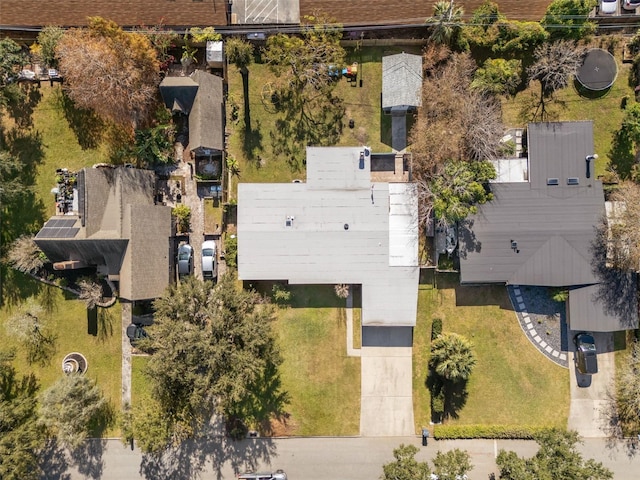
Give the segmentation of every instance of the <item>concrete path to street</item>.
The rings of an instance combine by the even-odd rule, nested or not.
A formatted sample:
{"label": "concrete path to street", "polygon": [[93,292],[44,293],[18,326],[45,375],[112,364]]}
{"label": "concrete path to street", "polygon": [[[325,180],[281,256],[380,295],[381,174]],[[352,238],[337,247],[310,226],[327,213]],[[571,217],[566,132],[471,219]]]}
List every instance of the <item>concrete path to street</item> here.
{"label": "concrete path to street", "polygon": [[[59,450],[51,452],[46,467],[46,480],[75,480],[91,478],[106,480],[162,479],[183,480],[201,478],[224,480],[235,479],[238,473],[249,471],[270,471],[283,468],[290,479],[319,480],[337,479],[348,480],[369,480],[380,478],[383,465],[393,460],[393,449],[404,443],[416,445],[420,450],[416,457],[418,461],[432,460],[437,452],[458,448],[469,452],[474,467],[469,476],[473,480],[487,480],[492,473],[497,474],[495,458],[500,449],[516,452],[520,456],[531,456],[539,449],[534,441],[484,440],[429,441],[428,446],[422,447],[418,436],[407,437],[353,438],[297,438],[279,439],[257,438],[236,442],[220,437],[210,437],[167,453],[162,459],[142,454],[137,448],[132,450],[118,440],[88,441],[84,457],[76,457],[78,463],[72,465],[69,457]],[[613,471],[615,480],[637,480],[640,469],[640,448],[637,443],[599,439],[586,439],[579,449],[585,459],[594,459]]]}
{"label": "concrete path to street", "polygon": [[413,412],[412,371],[412,337],[411,328],[393,327],[363,327],[362,332],[361,369],[361,401],[360,432],[361,436],[402,436],[415,434],[415,429]]}
{"label": "concrete path to street", "polygon": [[[575,346],[571,343],[570,362],[569,366],[570,374],[570,385],[571,397],[568,428],[576,431],[584,438],[602,438],[610,436],[613,432],[611,422],[611,400],[610,391],[613,387],[615,378],[615,367],[613,334],[595,332],[594,337],[597,350],[598,373],[593,375],[583,375],[577,371],[574,360]],[[570,332],[571,339],[578,332]]]}

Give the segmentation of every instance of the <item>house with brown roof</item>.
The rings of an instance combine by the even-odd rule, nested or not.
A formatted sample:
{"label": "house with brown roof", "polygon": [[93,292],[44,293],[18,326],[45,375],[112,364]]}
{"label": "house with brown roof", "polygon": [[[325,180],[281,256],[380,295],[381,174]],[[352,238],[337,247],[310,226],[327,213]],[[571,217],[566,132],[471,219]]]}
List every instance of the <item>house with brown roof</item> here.
{"label": "house with brown roof", "polygon": [[86,168],[77,173],[75,200],[71,209],[65,213],[51,217],[35,237],[35,242],[52,262],[67,262],[83,266],[96,266],[98,273],[117,283],[120,297],[130,301],[153,299],[159,297],[169,284],[171,264],[170,240],[171,234],[171,208],[154,204],[155,175],[153,171],[121,167],[104,168]]}

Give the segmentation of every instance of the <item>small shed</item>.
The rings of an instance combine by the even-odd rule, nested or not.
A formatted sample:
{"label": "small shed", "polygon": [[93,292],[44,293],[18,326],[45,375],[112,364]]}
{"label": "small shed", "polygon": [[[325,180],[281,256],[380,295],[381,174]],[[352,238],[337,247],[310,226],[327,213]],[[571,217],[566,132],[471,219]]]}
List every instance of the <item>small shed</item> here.
{"label": "small shed", "polygon": [[422,56],[404,53],[382,57],[382,70],[383,74],[382,87],[382,109],[388,114],[396,111],[406,113],[407,111],[414,110],[421,105],[422,69]]}
{"label": "small shed", "polygon": [[165,105],[173,113],[181,113],[187,115],[190,113],[198,90],[198,85],[191,77],[177,76],[168,76],[163,79],[159,86],[161,95]]}

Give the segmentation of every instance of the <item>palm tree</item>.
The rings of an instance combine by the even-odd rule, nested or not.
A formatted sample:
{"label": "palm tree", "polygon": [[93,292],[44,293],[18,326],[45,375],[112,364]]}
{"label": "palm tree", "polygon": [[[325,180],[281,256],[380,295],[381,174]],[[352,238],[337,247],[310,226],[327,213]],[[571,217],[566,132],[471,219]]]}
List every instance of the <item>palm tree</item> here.
{"label": "palm tree", "polygon": [[426,20],[426,23],[433,25],[432,32],[429,38],[436,43],[441,44],[450,45],[451,41],[457,36],[461,28],[462,16],[464,12],[462,7],[455,6],[453,0],[440,0],[434,4],[434,15]]}
{"label": "palm tree", "polygon": [[456,383],[468,380],[477,361],[472,349],[472,345],[466,338],[454,333],[442,334],[432,342],[431,352],[430,367],[444,380],[452,383]]}
{"label": "palm tree", "polygon": [[248,87],[249,77],[249,72],[247,67],[253,63],[253,45],[239,38],[233,37],[226,42],[226,52],[229,63],[233,64],[237,67],[241,74],[243,82],[244,104],[244,111],[245,131],[251,132],[249,102],[249,91]]}

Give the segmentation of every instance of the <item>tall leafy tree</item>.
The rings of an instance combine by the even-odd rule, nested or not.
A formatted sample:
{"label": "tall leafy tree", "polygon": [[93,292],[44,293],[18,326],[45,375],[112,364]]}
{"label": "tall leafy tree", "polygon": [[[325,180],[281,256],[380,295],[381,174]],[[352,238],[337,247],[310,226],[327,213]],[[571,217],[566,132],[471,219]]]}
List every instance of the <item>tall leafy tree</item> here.
{"label": "tall leafy tree", "polygon": [[579,438],[578,434],[574,431],[564,431],[555,429],[538,435],[536,440],[540,447],[537,453],[531,458],[520,457],[514,452],[501,449],[496,460],[497,465],[500,471],[500,478],[506,480],[553,480],[557,479],[570,480],[606,480],[614,478],[612,472],[606,468],[602,464],[591,459],[585,461],[576,448]]}
{"label": "tall leafy tree", "polygon": [[41,399],[40,418],[42,423],[48,430],[55,437],[65,446],[71,449],[78,448],[87,437],[92,428],[104,412],[108,405],[100,389],[93,380],[79,373],[75,373],[62,377],[42,393]]}
{"label": "tall leafy tree", "polygon": [[41,427],[38,422],[37,397],[39,386],[37,379],[33,374],[19,376],[11,363],[14,353],[0,352],[0,477],[4,480],[35,480],[41,477],[38,465],[38,452],[44,445],[44,436]]}
{"label": "tall leafy tree", "polygon": [[475,71],[471,88],[483,90],[495,95],[499,95],[514,94],[521,81],[520,74],[522,67],[522,62],[517,59],[506,60],[501,58],[496,59],[487,59],[484,63],[482,67]]}
{"label": "tall leafy tree", "polygon": [[446,381],[454,383],[468,380],[477,361],[472,349],[472,344],[465,338],[460,335],[453,333],[448,333],[441,335],[432,342],[430,364],[436,373]]}
{"label": "tall leafy tree", "polygon": [[429,480],[431,472],[427,462],[418,462],[415,457],[419,450],[415,445],[407,445],[401,444],[398,448],[394,449],[393,454],[395,461],[388,463],[383,466],[383,474],[381,477],[382,480]]}
{"label": "tall leafy tree", "polygon": [[41,365],[48,364],[56,349],[56,336],[51,330],[43,307],[36,301],[34,297],[30,297],[9,319],[5,326],[7,333],[18,339],[26,350],[28,363],[37,363]]}
{"label": "tall leafy tree", "polygon": [[549,6],[540,23],[549,32],[553,40],[562,39],[580,40],[586,36],[594,33],[596,28],[596,23],[589,20],[589,15],[591,11],[597,4],[597,0],[554,0]]}
{"label": "tall leafy tree", "polygon": [[146,371],[151,380],[155,397],[167,423],[152,422],[154,429],[166,432],[165,442],[147,441],[149,432],[138,430],[134,435],[144,437],[149,448],[158,449],[168,442],[181,440],[193,436],[215,411],[225,415],[228,421],[236,420],[237,415],[246,415],[241,420],[251,423],[266,420],[275,411],[256,408],[247,411],[247,402],[260,406],[266,400],[260,394],[268,380],[277,379],[277,367],[281,361],[270,325],[275,312],[257,293],[238,289],[234,277],[226,274],[216,286],[208,282],[202,282],[191,277],[170,288],[163,297],[155,301],[156,313],[147,346],[154,351]]}
{"label": "tall leafy tree", "polygon": [[27,55],[15,41],[7,37],[0,39],[0,92],[17,72],[22,67],[27,64]]}
{"label": "tall leafy tree", "polygon": [[609,151],[610,165],[618,176],[623,180],[632,179],[637,182],[640,181],[640,166],[638,163],[638,155],[640,148],[640,103],[634,103],[626,106],[624,117],[619,129],[615,132],[610,152]]}
{"label": "tall leafy tree", "polygon": [[126,33],[113,22],[97,17],[91,17],[88,28],[68,30],[59,41],[56,50],[61,72],[65,78],[65,87],[69,96],[79,107],[93,110],[104,119],[133,130],[146,125],[150,120],[156,100],[159,81],[159,63],[154,49],[148,37],[139,33]]}
{"label": "tall leafy tree", "polygon": [[56,50],[58,43],[64,35],[64,30],[58,26],[47,26],[42,29],[42,31],[38,34],[37,41],[41,49],[41,55],[43,60],[46,65],[52,68],[58,68],[58,60],[56,56]]}
{"label": "tall leafy tree", "polygon": [[333,94],[336,83],[335,78],[331,75],[332,69],[341,69],[345,62],[345,50],[340,44],[342,33],[342,26],[325,17],[306,17],[306,23],[302,25],[300,35],[296,36],[280,34],[269,37],[262,57],[280,80],[274,85],[272,95],[264,101],[273,102],[273,107],[278,115],[275,132],[271,135],[274,154],[283,156],[295,171],[305,159],[305,149],[307,145],[325,146],[337,143],[342,127],[342,119],[345,110],[342,100]]}
{"label": "tall leafy tree", "polygon": [[466,476],[473,468],[470,459],[470,454],[466,451],[457,448],[444,453],[438,450],[433,461],[434,472],[438,479],[439,480],[460,480]]}

